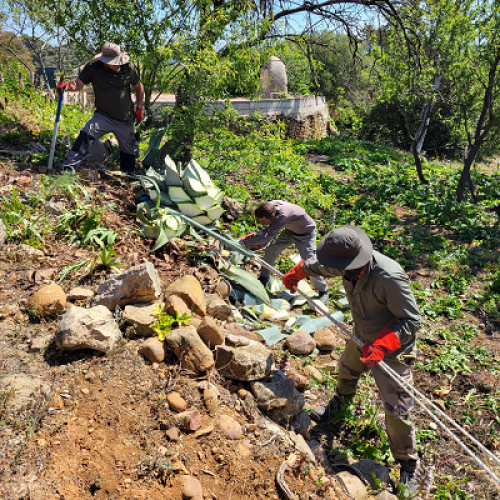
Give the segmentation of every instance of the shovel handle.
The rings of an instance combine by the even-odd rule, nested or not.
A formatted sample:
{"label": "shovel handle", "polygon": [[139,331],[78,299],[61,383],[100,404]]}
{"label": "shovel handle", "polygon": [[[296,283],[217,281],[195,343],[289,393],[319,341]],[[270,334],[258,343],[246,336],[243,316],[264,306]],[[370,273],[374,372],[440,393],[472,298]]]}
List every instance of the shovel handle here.
{"label": "shovel handle", "polygon": [[63,101],[64,89],[61,89],[58,100],[58,104],[57,108],[54,128],[53,133],[50,150],[49,158],[48,163],[48,168],[47,166],[48,171],[52,170],[53,163],[57,136],[58,131],[61,112],[62,105]]}

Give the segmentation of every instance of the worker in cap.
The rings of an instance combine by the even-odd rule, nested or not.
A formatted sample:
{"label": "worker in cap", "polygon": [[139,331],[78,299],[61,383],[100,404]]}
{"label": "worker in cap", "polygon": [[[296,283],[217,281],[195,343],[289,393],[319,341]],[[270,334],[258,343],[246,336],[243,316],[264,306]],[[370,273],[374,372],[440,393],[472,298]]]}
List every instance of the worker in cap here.
{"label": "worker in cap", "polygon": [[[306,260],[314,257],[316,252],[316,238],[317,230],[315,221],[310,217],[302,207],[283,200],[261,201],[253,213],[265,229],[258,232],[252,232],[237,239],[241,245],[250,249],[257,249],[265,245],[264,261],[273,267],[278,256],[287,248],[294,244],[301,258]],[[312,277],[311,282],[319,295],[318,299],[326,305],[329,301],[328,286],[322,277]],[[259,279],[264,286],[268,285],[270,277],[270,271],[262,266]]]}
{"label": "worker in cap", "polygon": [[315,408],[310,416],[321,423],[341,420],[355,393],[360,376],[368,369],[373,373],[385,410],[385,424],[392,454],[401,467],[400,484],[405,486],[407,492],[417,493],[415,473],[418,458],[414,427],[410,418],[410,412],[414,404],[414,398],[402,389],[393,378],[376,365],[382,360],[409,383],[413,383],[411,368],[416,358],[416,336],[421,324],[420,316],[407,274],[397,262],[374,250],[368,235],[356,226],[344,225],[328,233],[318,244],[316,258],[300,262],[283,276],[283,284],[294,292],[300,280],[315,276],[333,277],[340,276],[351,308],[354,325],[354,335],[363,343],[361,348],[352,338],[347,342],[346,347],[340,358],[336,392],[326,407]]}
{"label": "worker in cap", "polygon": [[[93,142],[109,132],[113,133],[116,137],[119,145],[121,170],[131,175],[135,174],[135,154],[136,140],[134,124],[139,124],[143,117],[142,109],[144,101],[144,88],[138,70],[130,61],[129,55],[121,50],[120,45],[108,42],[103,44],[100,53],[96,55],[94,61],[86,64],[78,77],[70,83],[62,82],[56,87],[60,93],[64,90],[77,91],[88,84],[92,84],[95,97],[95,113],[82,129],[62,167],[78,167],[90,153],[90,147]],[[135,107],[132,100],[131,87],[135,89]]]}

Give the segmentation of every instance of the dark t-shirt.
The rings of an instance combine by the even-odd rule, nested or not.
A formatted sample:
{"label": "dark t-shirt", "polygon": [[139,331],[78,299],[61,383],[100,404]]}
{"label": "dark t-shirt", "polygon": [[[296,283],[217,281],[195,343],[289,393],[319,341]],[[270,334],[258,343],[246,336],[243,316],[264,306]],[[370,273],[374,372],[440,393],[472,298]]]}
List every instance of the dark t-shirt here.
{"label": "dark t-shirt", "polygon": [[134,111],[131,96],[130,86],[135,86],[140,80],[139,72],[131,62],[120,66],[120,70],[116,72],[98,60],[87,64],[80,73],[79,78],[83,83],[87,84],[91,83],[93,87],[95,96],[95,106],[97,111],[115,120],[128,123],[132,123],[134,119]]}

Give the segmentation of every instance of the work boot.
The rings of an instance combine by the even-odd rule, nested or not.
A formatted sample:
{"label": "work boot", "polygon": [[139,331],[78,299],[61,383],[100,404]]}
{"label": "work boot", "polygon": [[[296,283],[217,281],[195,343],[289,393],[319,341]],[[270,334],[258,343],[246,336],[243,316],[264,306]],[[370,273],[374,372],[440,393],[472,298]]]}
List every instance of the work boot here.
{"label": "work boot", "polygon": [[418,487],[416,477],[416,470],[406,470],[402,469],[400,473],[400,487],[404,487],[403,491],[404,497],[409,499],[414,497],[418,492]]}
{"label": "work boot", "polygon": [[329,295],[328,290],[320,292],[319,291],[319,295],[318,300],[326,306],[330,305],[329,304]]}
{"label": "work boot", "polygon": [[352,396],[340,396],[339,394],[335,394],[326,406],[314,408],[311,412],[310,418],[319,423],[328,423],[333,421],[334,423],[345,419],[345,412],[350,403]]}
{"label": "work boot", "polygon": [[62,163],[61,168],[63,169],[69,167],[76,168],[74,167],[79,167],[85,159],[87,155],[80,154],[76,152],[72,151],[71,150],[66,160]]}

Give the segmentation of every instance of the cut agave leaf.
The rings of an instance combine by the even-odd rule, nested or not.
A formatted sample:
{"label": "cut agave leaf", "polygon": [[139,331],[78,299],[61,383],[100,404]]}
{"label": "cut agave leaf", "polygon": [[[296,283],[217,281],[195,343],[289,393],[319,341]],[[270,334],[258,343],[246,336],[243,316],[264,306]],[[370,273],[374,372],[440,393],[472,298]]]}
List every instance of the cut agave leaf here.
{"label": "cut agave leaf", "polygon": [[[160,192],[160,206],[175,206],[175,205],[171,199],[165,192],[161,191]],[[150,197],[152,200],[156,200],[157,196],[157,192],[154,190],[150,190],[148,193]]]}
{"label": "cut agave leaf", "polygon": [[180,217],[173,215],[167,215],[162,217],[162,223],[161,225],[163,230],[168,238],[176,237],[180,236],[185,232],[186,228],[186,224]]}
{"label": "cut agave leaf", "polygon": [[203,184],[199,180],[188,177],[183,179],[183,186],[186,192],[193,198],[203,196],[207,194],[207,191]]}
{"label": "cut agave leaf", "polygon": [[200,215],[192,218],[194,221],[205,226],[209,226],[209,225],[213,224],[213,222],[210,218],[205,215]]}
{"label": "cut agave leaf", "polygon": [[149,225],[143,225],[142,229],[142,233],[145,238],[148,238],[157,239],[160,233],[160,228],[159,226]]}
{"label": "cut agave leaf", "polygon": [[224,213],[224,209],[218,205],[206,211],[207,216],[213,221],[214,221],[220,218],[220,216]]}
{"label": "cut agave leaf", "polygon": [[207,194],[203,196],[198,196],[194,197],[194,200],[197,205],[201,210],[205,211],[219,204],[209,195]]}
{"label": "cut agave leaf", "polygon": [[262,283],[258,280],[256,276],[236,266],[229,263],[224,263],[221,259],[220,266],[225,278],[242,286],[251,294],[265,303],[269,305],[270,301],[269,297]]}
{"label": "cut agave leaf", "polygon": [[208,186],[213,185],[209,175],[195,160],[191,160],[185,169],[183,174],[184,178],[192,178],[197,180],[201,182],[204,186]]}
{"label": "cut agave leaf", "polygon": [[168,189],[168,194],[172,201],[177,204],[180,203],[184,203],[188,202],[192,203],[192,201],[189,195],[184,191],[182,187],[172,186],[171,185]]}
{"label": "cut agave leaf", "polygon": [[[165,180],[166,186],[176,186],[181,187],[182,183],[180,175],[176,166],[174,162],[167,156],[165,159]],[[169,161],[167,161],[167,157]]]}
{"label": "cut agave leaf", "polygon": [[224,193],[215,186],[213,186],[207,188],[207,193],[215,202],[220,204],[224,196]]}
{"label": "cut agave leaf", "polygon": [[179,175],[180,173],[175,163],[170,157],[171,156],[166,155],[164,159],[164,163],[165,167],[177,172]]}
{"label": "cut agave leaf", "polygon": [[203,211],[199,209],[199,207],[195,204],[191,202],[186,202],[182,203],[177,203],[178,210],[184,215],[188,217],[194,217],[203,214]]}

